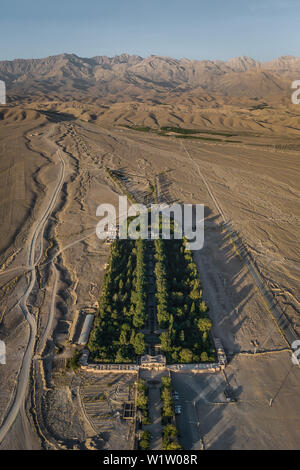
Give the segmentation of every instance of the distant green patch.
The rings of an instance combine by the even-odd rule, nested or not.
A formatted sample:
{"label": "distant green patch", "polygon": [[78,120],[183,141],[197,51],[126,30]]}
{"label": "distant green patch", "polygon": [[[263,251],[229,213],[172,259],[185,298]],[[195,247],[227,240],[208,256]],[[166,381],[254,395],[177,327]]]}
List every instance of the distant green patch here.
{"label": "distant green patch", "polygon": [[[157,134],[157,135],[168,136],[168,134],[171,133],[178,134],[174,137],[183,138],[191,138],[203,140],[209,140],[222,141],[222,139],[214,138],[209,139],[201,136],[194,136],[194,134],[206,134],[215,136],[226,137],[233,137],[238,134],[231,134],[233,133],[215,131],[195,129],[184,128],[171,126],[163,126],[159,129],[152,128],[147,126],[138,126],[122,125],[120,126],[125,128],[137,131],[144,132],[151,132]],[[234,142],[239,142],[238,140]]]}
{"label": "distant green patch", "polygon": [[207,141],[216,141],[223,142],[223,140],[221,139],[216,138],[204,137],[188,135],[177,135],[175,136],[176,138],[187,139],[206,140]]}
{"label": "distant green patch", "polygon": [[144,132],[149,132],[153,130],[150,127],[146,126],[133,126],[125,125],[121,125],[121,127],[123,127],[133,130]]}
{"label": "distant green patch", "polygon": [[173,132],[181,134],[193,134],[198,133],[201,131],[193,129],[181,128],[168,126],[164,126],[160,128],[162,129],[161,130],[165,132]]}
{"label": "distant green patch", "polygon": [[185,135],[177,135],[174,137],[184,139],[190,139],[201,140],[217,142],[228,143],[242,143],[242,141],[236,140],[227,140],[216,138],[199,136]]}
{"label": "distant green patch", "polygon": [[198,134],[206,134],[218,136],[231,137],[236,136],[236,134],[229,133],[225,132],[212,131],[208,130],[192,129],[184,128],[172,127],[168,126],[164,126],[160,128],[162,129],[161,130],[165,132],[173,132],[179,134],[189,135]]}
{"label": "distant green patch", "polygon": [[147,127],[142,127],[136,126],[138,127],[133,127],[131,128],[137,131],[146,132],[150,132],[151,130],[151,128],[146,126]]}

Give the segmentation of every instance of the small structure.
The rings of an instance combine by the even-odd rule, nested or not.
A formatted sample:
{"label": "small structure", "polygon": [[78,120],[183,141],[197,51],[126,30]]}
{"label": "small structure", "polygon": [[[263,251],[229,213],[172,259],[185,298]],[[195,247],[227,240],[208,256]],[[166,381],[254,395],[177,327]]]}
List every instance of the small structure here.
{"label": "small structure", "polygon": [[225,366],[227,363],[227,359],[226,354],[224,350],[223,346],[219,338],[214,338],[215,345],[218,358],[218,363],[219,361],[220,366]]}
{"label": "small structure", "polygon": [[141,357],[141,363],[140,367],[142,368],[151,369],[164,369],[166,366],[166,357],[162,355],[150,356],[152,355],[145,355]]}
{"label": "small structure", "polygon": [[78,344],[82,345],[86,345],[88,341],[90,333],[94,318],[94,315],[92,314],[87,314],[85,319],[84,322]]}
{"label": "small structure", "polygon": [[139,366],[136,364],[91,364],[91,363],[81,367],[87,372],[96,373],[107,373],[108,371],[112,373],[132,373],[136,374],[139,370]]}
{"label": "small structure", "polygon": [[89,351],[88,349],[84,349],[82,352],[82,354],[79,360],[80,364],[83,366],[87,366],[88,362],[89,355]]}
{"label": "small structure", "polygon": [[134,417],[135,412],[134,414],[135,409],[134,404],[133,402],[123,403],[123,419],[133,419]]}
{"label": "small structure", "polygon": [[174,372],[184,372],[189,371],[192,373],[214,373],[219,372],[226,366],[222,367],[221,367],[219,363],[204,363],[192,364],[188,364],[182,363],[184,364],[176,364],[168,365],[168,369]]}

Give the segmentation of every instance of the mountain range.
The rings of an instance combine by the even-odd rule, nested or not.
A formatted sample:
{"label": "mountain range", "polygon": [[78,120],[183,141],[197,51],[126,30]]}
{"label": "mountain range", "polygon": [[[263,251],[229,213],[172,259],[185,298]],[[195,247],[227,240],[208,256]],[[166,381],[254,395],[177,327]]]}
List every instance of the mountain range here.
{"label": "mountain range", "polygon": [[135,55],[122,54],[113,57],[97,56],[90,58],[81,58],[74,54],[62,54],[40,59],[18,59],[10,61],[0,61],[0,78],[6,82],[9,99],[31,102],[37,98],[68,101],[73,99],[91,102],[99,101],[109,103],[132,100],[159,104],[180,97],[186,99],[188,94],[192,100],[194,94],[208,98],[212,93],[228,97],[265,98],[271,95],[281,95],[290,94],[290,86],[292,81],[300,78],[300,57],[284,56],[269,62],[260,62],[248,57],[239,57],[226,61],[177,59],[152,55],[146,58]]}
{"label": "mountain range", "polygon": [[74,54],[63,54],[40,59],[19,59],[11,61],[0,61],[0,80],[6,81],[8,106],[1,109],[0,118],[4,123],[19,121],[43,114],[58,113],[68,119],[78,119],[100,125],[146,126],[150,127],[175,126],[259,135],[264,134],[286,136],[298,136],[300,129],[300,114],[297,107],[291,103],[292,81],[300,79],[300,58],[289,56],[281,57],[272,61],[262,63],[248,57],[239,57],[224,61],[177,59],[152,55],[146,58],[135,55],[124,54],[112,57],[100,56],[89,58],[81,58]]}

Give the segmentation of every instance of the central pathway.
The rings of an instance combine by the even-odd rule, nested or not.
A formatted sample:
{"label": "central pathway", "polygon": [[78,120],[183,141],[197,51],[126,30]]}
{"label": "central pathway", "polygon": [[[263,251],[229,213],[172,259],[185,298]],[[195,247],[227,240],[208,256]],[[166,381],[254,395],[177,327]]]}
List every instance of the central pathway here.
{"label": "central pathway", "polygon": [[143,429],[149,431],[151,435],[150,446],[150,450],[162,450],[162,431],[161,414],[161,410],[162,404],[160,396],[161,379],[163,376],[167,376],[167,371],[158,371],[142,369],[140,371],[140,377],[146,381],[149,388],[149,402],[148,400],[149,414],[151,424],[144,426],[143,425]]}
{"label": "central pathway", "polygon": [[155,349],[155,345],[159,343],[159,334],[162,332],[157,328],[156,309],[156,300],[155,296],[156,292],[156,285],[154,271],[155,262],[154,257],[154,245],[152,241],[147,244],[148,251],[147,254],[148,261],[147,266],[147,322],[145,326],[142,331],[146,337],[147,350],[147,354],[153,356],[157,354]]}
{"label": "central pathway", "polygon": [[[162,405],[160,393],[161,393],[161,378],[168,375],[167,371],[152,370],[140,368],[140,378],[146,381],[148,389],[148,405],[150,424],[143,426],[143,430],[149,431],[151,435],[150,444],[150,450],[162,450],[162,430],[161,411]],[[156,314],[156,301],[155,296],[156,290],[156,286],[154,270],[155,265],[154,252],[154,242],[151,240],[148,244],[148,266],[147,270],[148,290],[147,306],[148,314],[148,320],[147,329],[143,331],[147,335],[148,353],[153,356],[156,354],[155,348],[155,344],[159,342],[159,335],[160,331],[158,328]]]}

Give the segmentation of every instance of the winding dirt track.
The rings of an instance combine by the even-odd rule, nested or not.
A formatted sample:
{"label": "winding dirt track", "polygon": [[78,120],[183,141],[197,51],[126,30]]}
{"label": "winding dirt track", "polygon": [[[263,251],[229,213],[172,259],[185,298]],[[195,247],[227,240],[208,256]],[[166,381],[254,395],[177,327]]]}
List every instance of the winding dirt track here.
{"label": "winding dirt track", "polygon": [[[33,231],[28,252],[28,264],[30,275],[30,282],[23,296],[19,301],[18,304],[22,310],[30,328],[30,335],[29,339],[20,370],[15,394],[7,414],[0,429],[0,442],[2,442],[15,420],[23,404],[25,397],[30,374],[30,369],[34,353],[34,349],[36,337],[37,329],[36,321],[34,317],[29,311],[27,305],[28,298],[36,282],[36,267],[41,257],[43,245],[42,240],[46,223],[54,207],[63,184],[65,176],[65,163],[60,149],[56,145],[59,159],[61,166],[57,184],[46,208],[40,219],[37,223]],[[36,244],[40,239],[38,256],[36,258]],[[53,289],[52,294],[52,298],[56,297]],[[54,303],[52,300],[51,310]]]}

